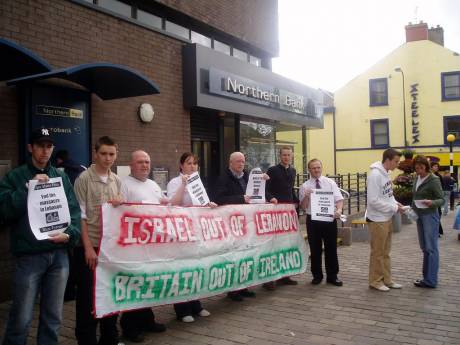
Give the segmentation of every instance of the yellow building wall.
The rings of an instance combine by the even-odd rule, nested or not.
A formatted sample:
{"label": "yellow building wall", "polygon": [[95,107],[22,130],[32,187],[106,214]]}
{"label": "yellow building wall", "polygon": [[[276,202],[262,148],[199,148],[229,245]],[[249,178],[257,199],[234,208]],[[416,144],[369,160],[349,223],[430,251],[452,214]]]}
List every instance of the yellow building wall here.
{"label": "yellow building wall", "polygon": [[321,160],[323,165],[323,174],[328,175],[334,175],[334,157],[333,128],[333,113],[326,113],[324,116],[324,129],[312,129],[307,131],[307,161],[316,158]]}
{"label": "yellow building wall", "polygon": [[[368,70],[352,80],[334,94],[334,102],[336,114],[337,169],[337,173],[360,172],[367,171],[370,164],[381,159],[382,150],[371,149],[371,137],[370,120],[379,119],[388,119],[390,146],[400,149],[404,148],[404,124],[402,74],[393,70],[399,65],[405,74],[405,94],[407,139],[410,148],[421,154],[438,155],[441,159],[441,165],[448,165],[448,148],[444,143],[444,116],[460,115],[460,101],[442,102],[441,72],[460,71],[460,57],[449,50],[428,40],[405,43]],[[325,121],[324,129],[308,130],[310,154],[321,156],[323,161],[332,162],[334,152],[329,149],[333,144],[332,121]],[[388,106],[369,106],[369,79],[387,78],[388,92]],[[419,117],[419,143],[412,145],[411,84],[419,83],[417,101]],[[460,164],[460,152],[454,154],[455,164]]]}

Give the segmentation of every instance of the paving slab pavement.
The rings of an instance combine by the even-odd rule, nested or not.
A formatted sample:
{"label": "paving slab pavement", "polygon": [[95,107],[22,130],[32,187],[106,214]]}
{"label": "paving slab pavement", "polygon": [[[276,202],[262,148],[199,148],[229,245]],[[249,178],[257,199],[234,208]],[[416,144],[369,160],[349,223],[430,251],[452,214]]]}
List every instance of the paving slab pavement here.
{"label": "paving slab pavement", "polygon": [[[148,345],[204,344],[217,345],[243,344],[256,345],[288,344],[297,345],[378,345],[399,344],[436,345],[460,345],[460,242],[457,238],[457,232],[452,229],[453,217],[452,213],[442,218],[445,234],[440,240],[440,276],[438,289],[421,289],[413,286],[412,281],[421,277],[422,255],[418,243],[415,224],[403,225],[401,232],[393,235],[392,261],[394,281],[404,285],[403,289],[380,292],[368,288],[369,243],[355,243],[350,246],[339,247],[340,277],[344,282],[344,287],[336,287],[325,283],[315,286],[310,284],[311,277],[310,273],[295,277],[300,283],[296,286],[282,286],[271,292],[266,291],[260,287],[256,287],[257,297],[239,303],[230,301],[222,295],[203,300],[203,305],[213,314],[209,317],[197,319],[195,323],[186,324],[176,321],[172,306],[154,307],[157,320],[166,324],[169,330],[161,334],[148,334],[143,344]],[[75,314],[73,301],[64,304],[64,320],[59,344],[76,345],[74,335]],[[10,303],[0,303],[0,334],[3,335]],[[38,321],[34,318],[28,344],[34,344]],[[122,339],[126,345],[131,343]]]}

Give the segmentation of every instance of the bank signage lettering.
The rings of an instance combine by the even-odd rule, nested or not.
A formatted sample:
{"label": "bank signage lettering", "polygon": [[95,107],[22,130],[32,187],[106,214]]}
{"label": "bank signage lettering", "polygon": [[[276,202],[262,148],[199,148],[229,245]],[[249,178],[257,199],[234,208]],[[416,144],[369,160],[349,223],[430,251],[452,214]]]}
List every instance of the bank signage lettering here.
{"label": "bank signage lettering", "polygon": [[247,102],[254,103],[264,106],[304,115],[317,117],[317,110],[313,101],[305,96],[277,88],[277,87],[261,83],[214,68],[210,68],[209,83],[209,93],[215,94]]}

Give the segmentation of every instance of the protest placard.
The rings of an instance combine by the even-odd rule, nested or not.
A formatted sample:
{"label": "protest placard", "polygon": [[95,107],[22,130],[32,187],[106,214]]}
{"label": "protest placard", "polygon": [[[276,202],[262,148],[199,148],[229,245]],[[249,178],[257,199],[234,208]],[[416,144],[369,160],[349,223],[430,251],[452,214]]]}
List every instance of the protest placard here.
{"label": "protest placard", "polygon": [[195,172],[188,177],[187,182],[187,190],[192,200],[194,206],[203,206],[208,205],[210,201],[206,191],[200,177],[198,172]]}
{"label": "protest placard", "polygon": [[50,178],[48,182],[42,183],[37,180],[30,180],[28,183],[28,196],[27,201],[29,224],[35,237],[39,240],[43,240],[48,239],[50,234],[62,232],[70,225],[70,214],[66,195],[63,186],[62,177],[56,177]]}
{"label": "protest placard", "polygon": [[250,173],[246,190],[246,195],[250,196],[250,204],[261,203],[266,203],[265,194],[265,188],[266,182],[264,178],[264,174],[260,168],[253,168]]}
{"label": "protest placard", "polygon": [[311,216],[312,220],[330,222],[334,221],[335,206],[335,202],[334,195],[333,191],[329,191],[321,189],[313,189],[313,192],[311,194]]}
{"label": "protest placard", "polygon": [[100,317],[119,311],[187,301],[203,298],[305,272],[308,259],[305,242],[299,230],[298,217],[293,204],[231,205],[214,208],[192,207],[178,207],[138,204],[114,206],[105,203],[102,208],[103,232],[96,271],[95,298],[96,317]]}

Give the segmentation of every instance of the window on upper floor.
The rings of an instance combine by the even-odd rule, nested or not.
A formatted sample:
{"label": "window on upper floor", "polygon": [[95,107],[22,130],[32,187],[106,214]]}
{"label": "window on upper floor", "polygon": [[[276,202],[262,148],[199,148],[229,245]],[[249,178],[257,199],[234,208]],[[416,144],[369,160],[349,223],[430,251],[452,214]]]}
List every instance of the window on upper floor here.
{"label": "window on upper floor", "polygon": [[261,67],[261,59],[254,56],[250,55],[250,59],[249,62],[254,65],[258,67]]}
{"label": "window on upper floor", "polygon": [[376,79],[369,79],[369,88],[370,106],[381,106],[388,105],[388,93],[387,78],[380,78]]}
{"label": "window on upper floor", "polygon": [[246,62],[248,61],[248,54],[245,52],[235,48],[232,48],[232,56]]}
{"label": "window on upper floor", "polygon": [[376,120],[370,120],[371,140],[371,148],[384,148],[389,147],[389,130],[388,119],[380,119]]}
{"label": "window on upper floor", "polygon": [[442,101],[456,100],[460,100],[460,70],[455,72],[447,72],[441,74],[442,92]]}
{"label": "window on upper floor", "polygon": [[230,46],[226,44],[216,40],[214,40],[214,47],[213,45],[214,50],[221,52],[225,54],[230,55]]}
{"label": "window on upper floor", "polygon": [[449,146],[449,142],[447,140],[447,134],[451,134],[455,135],[456,139],[454,142],[455,145],[460,145],[460,115],[455,115],[457,116],[444,116],[444,144]]}
{"label": "window on upper floor", "polygon": [[190,30],[182,26],[169,21],[165,21],[165,29],[166,31],[176,35],[182,37],[186,39],[190,39]]}
{"label": "window on upper floor", "polygon": [[159,29],[162,29],[162,18],[145,11],[138,9],[137,12],[137,20],[143,23]]}
{"label": "window on upper floor", "polygon": [[191,39],[192,43],[197,43],[207,47],[211,48],[211,38],[205,36],[194,31],[191,31]]}
{"label": "window on upper floor", "polygon": [[102,7],[107,9],[111,11],[127,17],[131,17],[131,10],[132,12],[131,6],[117,0],[98,0],[97,4]]}

